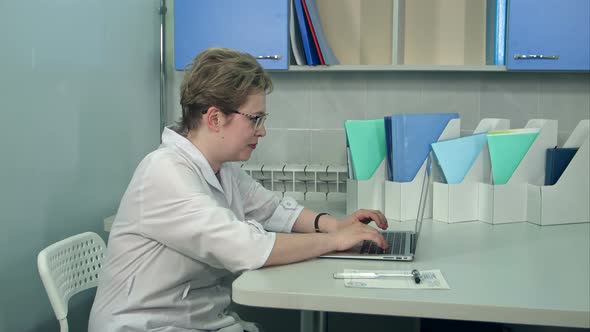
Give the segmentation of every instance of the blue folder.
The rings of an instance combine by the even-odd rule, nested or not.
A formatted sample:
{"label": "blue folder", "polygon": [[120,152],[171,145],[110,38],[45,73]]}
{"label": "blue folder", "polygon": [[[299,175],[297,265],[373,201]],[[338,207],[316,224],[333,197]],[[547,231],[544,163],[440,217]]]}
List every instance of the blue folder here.
{"label": "blue folder", "polygon": [[505,55],[507,8],[507,0],[487,0],[486,33],[486,64],[491,65],[505,65]]}
{"label": "blue folder", "polygon": [[546,154],[545,181],[545,185],[552,185],[556,184],[558,180],[565,170],[575,155],[579,148],[556,148],[551,149],[547,149]]}
{"label": "blue folder", "polygon": [[456,184],[461,183],[477,158],[481,152],[487,141],[487,133],[481,133],[468,136],[431,143],[432,149],[444,176],[446,183],[451,184]]}
{"label": "blue folder", "polygon": [[451,119],[459,118],[458,113],[435,113],[431,114],[396,114],[391,117],[392,143],[393,157],[392,155],[393,173],[393,181],[398,182],[411,182],[418,172],[422,165],[429,155],[431,144],[437,141]]}
{"label": "blue folder", "polygon": [[320,61],[318,55],[318,50],[316,49],[312,34],[307,22],[304,10],[302,4],[301,0],[293,0],[295,6],[295,10],[297,18],[297,21],[301,35],[302,41],[303,46],[306,59],[307,65],[319,65]]}

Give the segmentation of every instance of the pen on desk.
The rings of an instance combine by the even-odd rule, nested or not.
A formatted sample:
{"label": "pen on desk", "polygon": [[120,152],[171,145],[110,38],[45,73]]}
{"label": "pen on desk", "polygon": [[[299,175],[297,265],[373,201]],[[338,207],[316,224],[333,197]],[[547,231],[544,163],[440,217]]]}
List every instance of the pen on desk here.
{"label": "pen on desk", "polygon": [[382,272],[376,273],[378,272],[350,272],[334,273],[333,277],[336,279],[374,279],[382,277],[409,277],[413,278],[415,283],[418,284],[421,282],[421,277],[420,273],[417,269],[413,269],[413,270],[405,273],[403,272],[394,272],[390,273]]}

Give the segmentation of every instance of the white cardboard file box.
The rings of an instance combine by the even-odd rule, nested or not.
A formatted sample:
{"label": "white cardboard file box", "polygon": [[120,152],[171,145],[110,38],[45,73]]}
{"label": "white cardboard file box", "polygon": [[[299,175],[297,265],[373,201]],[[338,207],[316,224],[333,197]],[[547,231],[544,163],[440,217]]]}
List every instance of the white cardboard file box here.
{"label": "white cardboard file box", "polygon": [[580,148],[557,182],[551,186],[528,185],[528,198],[527,213],[529,222],[540,225],[548,225],[572,223],[590,222],[590,175],[589,162],[590,156],[589,152],[590,146],[590,120],[582,120],[569,137],[563,147],[570,148]]}
{"label": "white cardboard file box", "polygon": [[[478,220],[478,184],[487,182],[489,181],[490,167],[489,152],[486,144],[461,183],[457,184],[449,184],[437,182],[433,182],[433,219],[436,220],[449,223],[472,221]],[[474,131],[474,134],[486,132],[492,130],[500,130],[509,129],[510,125],[510,120],[506,119],[497,119],[487,118],[482,119]]]}
{"label": "white cardboard file box", "polygon": [[359,209],[370,209],[383,210],[383,184],[386,178],[386,173],[385,158],[369,180],[359,180],[347,179],[346,206],[346,211],[347,215]]}
{"label": "white cardboard file box", "polygon": [[493,224],[497,224],[519,222],[527,221],[527,188],[528,184],[542,185],[544,182],[546,149],[555,147],[557,144],[558,125],[556,120],[536,119],[530,119],[524,128],[540,128],[539,134],[506,184],[498,185],[493,185],[481,182],[478,186],[478,206],[479,220]]}
{"label": "white cardboard file box", "polygon": [[[427,161],[425,160],[423,164],[411,182],[402,182],[384,181],[384,214],[389,219],[400,221],[416,220],[422,187]],[[460,119],[451,119],[441,134],[438,140],[443,140],[448,139],[460,137]],[[429,188],[424,213],[424,218],[432,218],[432,188]]]}

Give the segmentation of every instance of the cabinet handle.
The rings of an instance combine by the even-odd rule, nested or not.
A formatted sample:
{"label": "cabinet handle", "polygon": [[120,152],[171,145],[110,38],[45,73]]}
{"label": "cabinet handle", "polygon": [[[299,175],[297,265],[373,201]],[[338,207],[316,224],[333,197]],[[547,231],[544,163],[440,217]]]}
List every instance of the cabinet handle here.
{"label": "cabinet handle", "polygon": [[531,59],[536,60],[538,59],[543,60],[557,60],[559,59],[559,55],[549,55],[537,54],[527,55],[519,54],[515,54],[514,57],[515,60],[527,60]]}
{"label": "cabinet handle", "polygon": [[264,55],[262,56],[256,56],[256,59],[275,60],[279,60],[283,57],[279,55]]}

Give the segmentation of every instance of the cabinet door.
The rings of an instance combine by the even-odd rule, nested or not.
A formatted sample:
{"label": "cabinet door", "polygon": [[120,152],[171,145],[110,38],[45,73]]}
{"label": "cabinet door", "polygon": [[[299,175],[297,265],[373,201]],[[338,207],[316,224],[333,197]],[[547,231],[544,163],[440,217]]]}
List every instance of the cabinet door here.
{"label": "cabinet door", "polygon": [[[590,0],[509,0],[507,55],[507,70],[590,70]],[[533,56],[533,58],[523,59],[514,59],[517,55]],[[558,59],[548,59],[540,58],[541,55],[545,57],[550,56],[558,56]]]}
{"label": "cabinet door", "polygon": [[[259,63],[266,69],[288,69],[288,0],[175,0],[174,5],[174,42],[175,66],[177,70],[183,70],[189,65],[197,54],[209,47],[224,47],[236,49],[249,53],[258,58]],[[264,59],[276,56],[280,59]]]}

